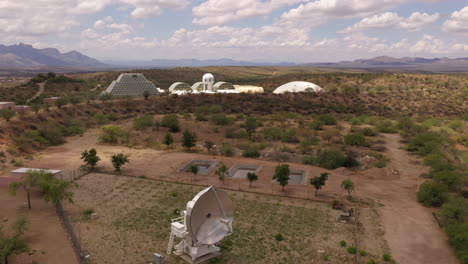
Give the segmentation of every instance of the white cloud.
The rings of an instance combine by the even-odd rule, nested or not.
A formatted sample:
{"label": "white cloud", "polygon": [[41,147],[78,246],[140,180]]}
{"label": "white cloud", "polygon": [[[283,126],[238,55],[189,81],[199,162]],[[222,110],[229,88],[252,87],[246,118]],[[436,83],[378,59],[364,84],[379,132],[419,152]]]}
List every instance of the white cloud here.
{"label": "white cloud", "polygon": [[132,16],[136,18],[145,18],[160,15],[162,11],[162,9],[167,8],[183,8],[189,5],[189,0],[118,0],[120,3],[134,7],[134,9],[131,13]]}
{"label": "white cloud", "polygon": [[394,12],[384,12],[386,13],[379,14],[369,17],[364,18],[357,23],[344,29],[339,33],[346,33],[359,32],[371,29],[382,28],[401,28],[410,31],[417,31],[421,30],[425,26],[431,24],[437,21],[441,16],[437,13],[430,15],[426,13],[415,12],[411,14],[408,18],[404,18],[400,16]]}
{"label": "white cloud", "polygon": [[456,11],[452,13],[451,17],[445,22],[443,26],[444,30],[451,32],[458,33],[468,33],[468,6],[467,6],[460,10],[461,11]]}
{"label": "white cloud", "polygon": [[307,0],[270,0],[266,1],[256,0],[209,0],[193,8],[193,15],[197,17],[192,22],[196,24],[207,25],[220,25],[239,20],[248,17],[269,15],[269,14],[276,9],[286,6],[309,1]]}
{"label": "white cloud", "polygon": [[304,4],[303,4],[282,14],[279,23],[282,24],[299,25],[311,27],[325,23],[331,19],[357,17],[363,17],[377,13],[397,6],[406,0],[318,0]]}

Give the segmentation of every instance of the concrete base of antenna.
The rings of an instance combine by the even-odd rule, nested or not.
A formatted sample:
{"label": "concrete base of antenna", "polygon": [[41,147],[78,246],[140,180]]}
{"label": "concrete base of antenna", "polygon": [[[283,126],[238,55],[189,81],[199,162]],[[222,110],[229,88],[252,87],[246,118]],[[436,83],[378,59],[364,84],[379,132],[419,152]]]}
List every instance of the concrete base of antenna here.
{"label": "concrete base of antenna", "polygon": [[209,260],[218,256],[221,255],[220,248],[216,246],[212,245],[207,245],[195,246],[187,245],[186,240],[182,240],[179,244],[175,246],[175,249],[174,253],[189,263],[194,264],[204,263]]}

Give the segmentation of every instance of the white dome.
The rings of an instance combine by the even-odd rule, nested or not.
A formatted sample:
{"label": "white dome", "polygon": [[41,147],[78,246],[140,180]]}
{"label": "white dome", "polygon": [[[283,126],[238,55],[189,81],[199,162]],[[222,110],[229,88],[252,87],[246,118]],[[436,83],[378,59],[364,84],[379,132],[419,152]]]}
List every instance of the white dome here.
{"label": "white dome", "polygon": [[205,83],[214,83],[215,81],[214,77],[211,73],[207,73],[203,75],[202,80]]}
{"label": "white dome", "polygon": [[282,85],[277,88],[272,92],[276,94],[281,94],[287,92],[295,93],[298,92],[324,92],[323,88],[322,88],[315,84],[309,82],[299,81],[293,81],[295,82],[290,82]]}

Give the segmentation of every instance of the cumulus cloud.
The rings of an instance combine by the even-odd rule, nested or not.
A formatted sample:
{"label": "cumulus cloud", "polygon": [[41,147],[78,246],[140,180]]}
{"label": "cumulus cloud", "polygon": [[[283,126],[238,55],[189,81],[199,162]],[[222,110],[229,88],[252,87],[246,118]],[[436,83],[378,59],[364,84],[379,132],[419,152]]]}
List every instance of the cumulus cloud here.
{"label": "cumulus cloud", "polygon": [[301,25],[310,27],[325,23],[331,19],[338,18],[363,17],[370,15],[389,9],[393,8],[404,2],[406,0],[318,0],[304,4],[303,4],[284,13],[281,17],[279,23],[284,24]]}
{"label": "cumulus cloud", "polygon": [[132,16],[136,18],[145,18],[160,15],[162,11],[162,9],[167,8],[183,8],[189,5],[189,0],[118,0],[120,3],[132,6],[135,9],[131,13]]}
{"label": "cumulus cloud", "polygon": [[444,30],[451,32],[458,33],[462,33],[467,34],[468,32],[468,6],[465,7],[458,11],[453,12],[451,16],[443,25]]}
{"label": "cumulus cloud", "polygon": [[307,0],[270,0],[266,1],[258,0],[239,0],[235,1],[229,0],[209,0],[193,8],[193,15],[197,17],[192,22],[196,24],[207,25],[221,25],[248,17],[269,15],[269,14],[276,9],[286,6],[309,1]]}
{"label": "cumulus cloud", "polygon": [[410,31],[417,31],[421,30],[425,26],[431,24],[437,21],[441,16],[437,13],[431,15],[426,13],[415,12],[411,14],[408,18],[404,18],[400,16],[394,12],[384,12],[386,13],[379,14],[369,17],[364,18],[357,23],[344,29],[339,33],[350,33],[363,31],[371,29],[382,28],[399,28],[404,29]]}

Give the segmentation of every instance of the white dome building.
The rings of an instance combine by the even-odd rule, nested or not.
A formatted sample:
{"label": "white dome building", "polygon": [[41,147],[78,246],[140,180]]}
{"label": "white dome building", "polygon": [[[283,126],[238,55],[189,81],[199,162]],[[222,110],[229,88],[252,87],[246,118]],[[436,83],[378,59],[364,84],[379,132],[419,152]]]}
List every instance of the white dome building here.
{"label": "white dome building", "polygon": [[280,94],[288,92],[292,93],[305,92],[324,92],[324,89],[315,84],[309,82],[301,81],[293,81],[295,82],[290,82],[282,85],[277,88],[272,92],[275,94]]}
{"label": "white dome building", "polygon": [[205,73],[202,78],[203,86],[203,90],[206,91],[210,92],[214,92],[213,87],[213,86],[215,82],[214,76],[210,73]]}

